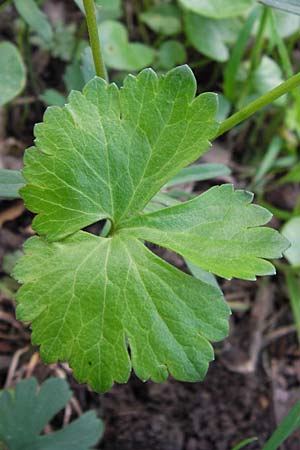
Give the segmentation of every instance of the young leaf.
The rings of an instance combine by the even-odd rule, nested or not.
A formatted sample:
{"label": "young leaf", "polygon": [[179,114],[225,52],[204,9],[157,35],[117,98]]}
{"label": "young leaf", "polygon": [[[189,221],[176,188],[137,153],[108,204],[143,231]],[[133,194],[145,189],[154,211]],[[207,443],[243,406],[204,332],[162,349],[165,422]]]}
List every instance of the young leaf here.
{"label": "young leaf", "polygon": [[128,71],[137,71],[152,64],[155,54],[154,50],[149,46],[139,43],[130,43],[128,40],[128,33],[126,28],[122,23],[115,21],[106,21],[101,24],[100,30],[100,37],[102,45],[103,56],[106,64],[109,68]]}
{"label": "young leaf", "polygon": [[234,17],[242,14],[251,8],[255,4],[255,0],[191,0],[179,0],[183,7],[191,11],[200,15],[216,19],[221,19],[225,18]]}
{"label": "young leaf", "polygon": [[140,14],[140,19],[151,29],[156,33],[168,36],[178,34],[181,30],[180,10],[174,5],[164,4],[160,4],[162,5],[157,5]]}
{"label": "young leaf", "polygon": [[26,81],[26,70],[20,54],[18,50],[14,45],[9,42],[0,42],[0,84],[1,88],[0,93],[0,107],[9,102],[17,96],[23,89],[25,85]]}
{"label": "young leaf", "polygon": [[12,199],[20,197],[19,193],[19,189],[25,185],[25,181],[20,171],[15,170],[11,170],[1,169],[0,172],[0,198],[5,198]]}
{"label": "young leaf", "polygon": [[[227,335],[229,310],[219,289],[183,273],[163,261],[143,245],[140,229],[134,230],[133,225],[144,217],[139,214],[169,179],[207,150],[211,138],[216,134],[218,126],[214,119],[217,111],[216,95],[208,93],[195,98],[196,82],[190,69],[184,65],[159,78],[151,69],[144,70],[136,77],[128,76],[121,90],[96,77],[84,88],[83,93],[73,92],[65,108],[52,107],[47,110],[43,123],[35,128],[36,146],[26,152],[24,174],[27,185],[20,191],[29,209],[38,213],[32,227],[43,236],[30,239],[25,247],[26,255],[18,262],[14,274],[23,284],[18,295],[18,318],[32,322],[32,341],[41,346],[41,353],[45,361],[68,360],[77,378],[90,384],[94,389],[102,391],[109,389],[114,381],[126,383],[132,366],[142,380],[164,381],[169,373],[179,380],[193,381],[202,379],[214,354],[209,341],[219,341]],[[208,217],[220,221],[212,227],[212,233],[219,240],[209,240],[212,255],[222,252],[220,263],[211,263],[212,268],[229,276],[242,273],[246,277],[259,273],[271,273],[272,265],[258,258],[279,256],[286,243],[275,231],[257,228],[269,220],[269,214],[262,209],[247,205],[253,197],[226,187],[210,191],[206,197],[208,210],[202,217],[191,202],[176,207],[167,208],[157,232],[164,237],[174,208],[191,213],[185,217],[176,216],[175,230],[170,226],[170,240],[179,227],[183,243],[186,230],[181,228],[186,224],[189,237],[192,222],[201,235],[191,237],[201,251],[208,252],[201,225]],[[97,237],[79,230],[101,219],[112,222],[108,238]],[[247,253],[244,261],[234,239],[235,235]],[[234,246],[238,268],[230,259],[234,252],[228,248]],[[225,202],[233,217],[224,217]],[[202,264],[204,257],[192,257]],[[191,253],[191,246],[187,243],[187,253]],[[217,204],[219,191],[223,195]],[[203,196],[196,200],[202,205]],[[130,346],[130,356],[125,344]],[[271,241],[262,242],[265,237]]]}
{"label": "young leaf", "polygon": [[190,43],[196,50],[214,60],[221,62],[227,61],[229,57],[229,53],[228,44],[235,41],[236,37],[239,32],[240,24],[234,19],[227,19],[219,20],[207,18],[198,14],[189,12],[185,14],[185,29]]}
{"label": "young leaf", "polygon": [[14,395],[6,391],[0,396],[0,438],[12,450],[56,450],[59,448],[66,450],[87,450],[92,446],[97,443],[103,431],[103,427],[100,421],[93,412],[86,413],[63,430],[44,436],[39,436],[43,429],[56,413],[60,411],[71,398],[71,393],[66,382],[61,379],[54,378],[47,380],[42,386],[38,393],[37,391],[38,385],[35,378],[29,378],[18,383]]}
{"label": "young leaf", "polygon": [[20,15],[31,28],[34,31],[46,42],[51,42],[53,36],[53,32],[52,27],[47,17],[38,7],[36,1],[32,0],[14,0],[15,7]]}
{"label": "young leaf", "polygon": [[264,208],[251,204],[253,197],[251,193],[239,190],[234,191],[232,185],[215,186],[200,196],[186,203],[134,218],[123,224],[126,234],[132,232],[135,236],[167,248],[176,252],[203,269],[225,278],[235,277],[245,279],[254,280],[257,275],[271,275],[275,273],[275,268],[266,258],[279,258],[287,247],[287,241],[275,230],[268,228],[259,228],[271,220],[271,214]]}
{"label": "young leaf", "polygon": [[163,42],[159,49],[157,56],[158,56],[158,67],[161,69],[168,70],[172,68],[177,65],[183,64],[186,62],[187,56],[186,50],[184,45],[180,41],[172,40],[167,41]]}

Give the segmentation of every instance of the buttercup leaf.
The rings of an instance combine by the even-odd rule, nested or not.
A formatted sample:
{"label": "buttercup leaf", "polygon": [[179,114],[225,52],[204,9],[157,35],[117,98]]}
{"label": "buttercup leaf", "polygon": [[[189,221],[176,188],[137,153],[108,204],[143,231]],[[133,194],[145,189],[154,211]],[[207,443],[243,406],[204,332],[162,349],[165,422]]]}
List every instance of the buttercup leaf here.
{"label": "buttercup leaf", "polygon": [[186,65],[171,71],[165,76],[159,78],[150,68],[143,71],[136,77],[128,76],[121,91],[113,84],[109,85],[103,80],[96,78],[87,84],[82,94],[74,91],[69,98],[69,104],[64,108],[54,107],[48,108],[43,122],[35,127],[36,147],[26,151],[24,176],[28,184],[21,190],[21,194],[30,210],[39,213],[33,224],[34,230],[52,240],[61,238],[102,219],[111,219],[117,225],[121,220],[141,210],[168,180],[182,168],[194,160],[208,149],[210,140],[216,133],[218,126],[214,119],[217,109],[217,98],[215,94],[203,94],[195,99],[196,83],[193,74]]}
{"label": "buttercup leaf", "polygon": [[288,246],[288,242],[276,231],[270,228],[259,228],[269,222],[271,215],[266,209],[251,203],[253,196],[250,192],[239,190],[234,191],[232,185],[215,186],[205,193],[191,201],[132,219],[125,225],[125,233],[130,228],[135,236],[173,250],[203,269],[226,278],[256,279],[256,275],[271,275],[275,273],[275,267],[265,258],[279,258]]}
{"label": "buttercup leaf", "polygon": [[15,274],[25,284],[20,291],[21,302],[17,314],[24,320],[33,322],[33,342],[41,345],[41,353],[44,360],[49,363],[57,359],[69,360],[78,380],[87,381],[96,390],[104,391],[110,388],[113,382],[127,382],[130,373],[131,364],[126,347],[126,337],[130,346],[132,365],[137,375],[143,380],[151,379],[159,383],[167,378],[168,371],[178,380],[195,381],[205,377],[209,361],[213,360],[213,350],[208,340],[219,341],[227,335],[229,309],[218,290],[187,275],[172,267],[153,254],[135,238],[117,236],[107,239],[80,232],[60,242],[51,244],[40,238],[32,238],[25,247],[27,255],[19,265]]}
{"label": "buttercup leaf", "polygon": [[[22,320],[32,322],[32,341],[40,346],[44,361],[68,360],[79,382],[88,382],[95,390],[106,391],[115,382],[127,382],[132,367],[141,380],[163,381],[170,374],[178,380],[195,381],[203,378],[213,357],[212,343],[227,336],[229,309],[219,288],[181,272],[153,254],[142,242],[148,240],[174,250],[204,269],[226,277],[239,276],[246,279],[273,272],[273,266],[263,259],[278,257],[288,244],[275,231],[260,227],[270,219],[269,212],[251,204],[252,195],[227,186],[214,188],[193,201],[148,214],[142,212],[156,209],[147,207],[152,198],[166,197],[167,205],[177,203],[174,199],[158,194],[159,190],[183,168],[207,150],[218,128],[215,118],[217,111],[217,96],[208,92],[195,98],[196,86],[193,74],[187,66],[174,69],[159,78],[150,68],[143,71],[136,77],[128,76],[121,89],[98,78],[89,82],[82,93],[73,91],[65,108],[48,108],[43,122],[35,128],[36,146],[26,151],[24,175],[27,185],[20,190],[28,208],[38,214],[32,225],[40,235],[29,240],[25,247],[25,255],[17,265],[13,275],[24,285],[19,290],[17,315]],[[110,220],[111,228],[108,237],[99,237],[80,230],[101,219]]]}
{"label": "buttercup leaf", "polygon": [[38,383],[35,378],[29,378],[18,383],[13,396],[9,391],[4,391],[0,398],[0,440],[5,442],[8,446],[10,450],[55,450],[59,448],[66,450],[87,450],[97,443],[103,431],[103,426],[93,411],[84,414],[65,428],[57,432],[46,435],[40,435],[44,428],[53,417],[56,414],[64,407],[71,398],[72,394],[65,380],[54,378],[46,380],[38,391]]}

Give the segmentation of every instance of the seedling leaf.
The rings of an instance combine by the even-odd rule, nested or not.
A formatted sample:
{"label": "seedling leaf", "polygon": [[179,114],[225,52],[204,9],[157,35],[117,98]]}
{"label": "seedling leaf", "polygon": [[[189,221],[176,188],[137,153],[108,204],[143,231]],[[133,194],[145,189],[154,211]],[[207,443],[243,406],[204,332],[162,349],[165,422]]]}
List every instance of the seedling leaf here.
{"label": "seedling leaf", "polygon": [[12,450],[55,450],[59,448],[66,450],[87,450],[92,446],[97,443],[104,428],[99,420],[93,411],[83,415],[69,426],[58,432],[43,436],[39,436],[43,429],[53,417],[57,413],[64,407],[71,397],[71,393],[65,380],[55,378],[46,380],[37,394],[38,385],[35,377],[19,382],[15,390],[14,395],[6,391],[0,396],[0,438]]}

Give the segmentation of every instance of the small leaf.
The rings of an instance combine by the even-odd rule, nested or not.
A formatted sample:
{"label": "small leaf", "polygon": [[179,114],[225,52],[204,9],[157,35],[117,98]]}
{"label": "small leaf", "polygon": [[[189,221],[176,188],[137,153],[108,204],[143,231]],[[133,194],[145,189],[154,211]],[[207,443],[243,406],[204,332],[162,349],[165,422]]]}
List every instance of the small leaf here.
{"label": "small leaf", "polygon": [[64,407],[71,397],[71,393],[66,382],[61,379],[54,378],[46,380],[37,394],[38,383],[33,377],[18,383],[14,396],[5,391],[0,398],[0,437],[8,446],[10,450],[56,450],[59,448],[66,450],[87,450],[98,441],[102,432],[102,425],[93,412],[86,413],[66,428],[50,435],[39,436],[43,429],[53,417],[57,413]]}
{"label": "small leaf", "polygon": [[203,16],[216,19],[220,19],[239,16],[247,11],[255,4],[255,0],[190,0],[179,0],[179,3],[188,10]]}
{"label": "small leaf", "polygon": [[19,189],[25,185],[25,181],[20,171],[12,170],[0,169],[0,198],[5,198],[12,199],[20,197],[19,193]]}
{"label": "small leaf", "polygon": [[12,44],[8,42],[0,42],[0,83],[1,87],[0,94],[0,107],[4,105],[12,100],[24,89],[26,81],[26,71],[20,54],[17,48]]}
{"label": "small leaf", "polygon": [[286,223],[282,229],[282,234],[290,241],[291,245],[286,251],[284,255],[290,263],[292,265],[296,266],[300,266],[300,217],[294,217]]}
{"label": "small leaf", "polygon": [[18,12],[25,21],[31,28],[34,31],[39,35],[47,42],[51,42],[53,36],[53,32],[52,27],[47,17],[38,7],[36,1],[32,0],[14,0],[15,6]]}
{"label": "small leaf", "polygon": [[65,96],[55,89],[47,89],[38,97],[48,106],[63,106],[66,104],[66,100]]}
{"label": "small leaf", "polygon": [[140,19],[151,29],[156,33],[168,36],[177,34],[181,31],[181,27],[180,12],[176,6],[167,4],[160,4],[162,5],[157,5],[140,14]]}
{"label": "small leaf", "polygon": [[158,64],[159,68],[167,70],[170,69],[179,64],[182,64],[186,62],[187,56],[186,51],[184,46],[180,41],[170,40],[163,43],[160,47],[158,53]]}
{"label": "small leaf", "polygon": [[300,15],[300,5],[299,0],[260,0],[260,2],[268,6],[287,12],[298,15]]}
{"label": "small leaf", "polygon": [[186,203],[132,219],[122,225],[127,233],[131,231],[137,237],[175,251],[196,265],[205,270],[226,278],[234,277],[252,280],[258,275],[273,275],[276,271],[272,264],[264,259],[279,258],[287,247],[288,243],[278,232],[269,228],[260,228],[271,220],[271,214],[264,208],[251,204],[253,197],[251,193],[239,190],[234,191],[232,185],[224,185],[215,187],[198,197]]}
{"label": "small leaf", "polygon": [[128,40],[128,33],[126,28],[122,23],[114,21],[106,21],[101,24],[100,31],[100,37],[102,45],[103,55],[107,67],[118,70],[133,71],[137,71],[147,66],[151,65],[155,55],[154,49],[146,45],[138,43],[130,43]]}
{"label": "small leaf", "polygon": [[[284,81],[283,73],[280,67],[274,60],[267,56],[263,56],[259,66],[256,70],[253,75],[253,85],[256,92],[260,95],[262,95],[274,88],[280,84]],[[280,106],[285,105],[286,101],[286,96],[279,98],[275,103]]]}
{"label": "small leaf", "polygon": [[229,57],[229,51],[228,44],[234,41],[239,31],[240,25],[236,20],[229,19],[219,20],[211,19],[189,12],[185,14],[185,29],[190,43],[196,50],[214,60],[221,62],[227,61]]}

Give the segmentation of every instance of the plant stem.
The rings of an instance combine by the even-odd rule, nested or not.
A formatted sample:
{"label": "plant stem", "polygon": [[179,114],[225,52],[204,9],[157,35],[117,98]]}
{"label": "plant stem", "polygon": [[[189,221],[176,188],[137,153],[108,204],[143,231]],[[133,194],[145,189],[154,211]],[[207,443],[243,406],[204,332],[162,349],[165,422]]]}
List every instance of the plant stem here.
{"label": "plant stem", "polygon": [[283,95],[291,91],[300,85],[300,73],[298,73],[265,94],[260,97],[236,113],[231,116],[223,122],[221,124],[218,132],[216,138],[222,135],[234,127],[239,124],[253,115],[258,111],[262,109]]}
{"label": "plant stem", "polygon": [[86,16],[86,20],[89,34],[90,43],[92,51],[94,63],[95,67],[96,75],[106,80],[106,71],[102,55],[100,43],[97,23],[94,2],[93,0],[83,0],[84,7]]}

